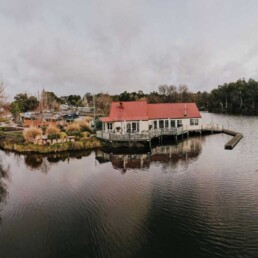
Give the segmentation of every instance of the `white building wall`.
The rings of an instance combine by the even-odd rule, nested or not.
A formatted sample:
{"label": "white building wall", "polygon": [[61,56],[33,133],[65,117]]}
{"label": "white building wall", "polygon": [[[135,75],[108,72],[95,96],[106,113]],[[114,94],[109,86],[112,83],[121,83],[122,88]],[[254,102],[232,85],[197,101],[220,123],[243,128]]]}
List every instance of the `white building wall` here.
{"label": "white building wall", "polygon": [[147,121],[140,121],[140,132],[147,131],[149,131],[149,122]]}
{"label": "white building wall", "polygon": [[[149,125],[152,125],[152,131],[154,128],[154,121],[157,121],[157,129],[159,129],[159,120],[168,120],[168,128],[171,128],[171,120],[175,120],[175,126],[178,127],[178,120],[182,120],[182,125],[184,130],[196,130],[201,129],[201,118],[198,118],[198,125],[190,125],[190,118],[184,118],[180,119],[159,119],[144,121],[138,121],[139,123],[139,133],[141,133],[145,131],[149,131]],[[112,122],[112,130],[108,130],[108,128],[107,123],[104,123],[103,130],[106,132],[111,131],[109,132],[124,134],[126,133],[127,127],[126,128],[127,122],[125,121],[121,122]],[[116,129],[118,127],[119,127],[120,127],[120,131],[118,133]],[[127,121],[130,122],[138,122],[136,121]],[[165,126],[165,121],[164,124]]]}
{"label": "white building wall", "polygon": [[[200,118],[196,118],[198,121],[198,125],[191,125],[190,122],[190,118],[183,118],[181,119],[176,119],[178,122],[178,120],[182,120],[182,125],[184,130],[197,130],[201,129],[201,120]],[[177,123],[176,124],[177,126]]]}
{"label": "white building wall", "polygon": [[182,119],[183,125],[183,129],[186,130],[197,130],[201,129],[201,118],[196,118],[198,121],[198,125],[190,125],[190,118],[186,118],[188,119]]}

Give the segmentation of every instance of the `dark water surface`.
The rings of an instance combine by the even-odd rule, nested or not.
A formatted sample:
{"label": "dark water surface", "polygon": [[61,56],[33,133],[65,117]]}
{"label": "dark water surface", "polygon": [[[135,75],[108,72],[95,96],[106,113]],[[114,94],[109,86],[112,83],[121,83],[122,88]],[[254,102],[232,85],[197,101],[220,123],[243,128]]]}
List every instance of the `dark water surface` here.
{"label": "dark water surface", "polygon": [[253,117],[239,117],[206,114],[202,115],[206,121],[222,124],[226,127],[243,133],[244,137],[233,151],[224,150],[224,144],[232,137],[221,134],[192,137],[178,144],[157,147],[150,153],[114,155],[99,151],[53,155],[46,157],[38,155],[21,156],[0,151],[0,257],[164,257],[258,257],[258,119]]}

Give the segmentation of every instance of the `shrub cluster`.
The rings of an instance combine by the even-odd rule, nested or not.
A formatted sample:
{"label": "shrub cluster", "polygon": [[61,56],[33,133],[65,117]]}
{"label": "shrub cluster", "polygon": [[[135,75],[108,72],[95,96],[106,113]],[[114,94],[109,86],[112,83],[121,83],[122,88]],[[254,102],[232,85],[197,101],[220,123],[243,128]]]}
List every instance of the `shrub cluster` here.
{"label": "shrub cluster", "polygon": [[64,132],[60,132],[60,139],[66,139],[67,138],[67,134]]}
{"label": "shrub cluster", "polygon": [[54,125],[50,125],[41,129],[40,128],[32,127],[25,129],[24,130],[23,135],[25,140],[28,141],[35,139],[36,136],[41,136],[43,133],[47,135],[47,138],[51,140],[56,139],[63,139],[67,138],[67,135],[71,136],[75,136],[75,140],[86,139],[90,138],[91,131],[89,127],[89,121],[91,120],[84,119],[84,120],[76,122],[71,123],[64,127],[60,130],[60,127]]}
{"label": "shrub cluster", "polygon": [[39,135],[40,137],[42,134],[42,129],[38,128],[34,126],[30,126],[29,128],[25,128],[23,131],[23,136],[25,140],[26,142],[27,140],[27,142],[35,139],[35,137]]}
{"label": "shrub cluster", "polygon": [[46,134],[49,135],[59,135],[60,134],[60,130],[57,126],[49,125],[46,130]]}
{"label": "shrub cluster", "polygon": [[66,127],[66,131],[69,135],[71,133],[80,131],[80,127],[78,123],[74,122],[70,124],[68,124],[68,126]]}
{"label": "shrub cluster", "polygon": [[90,128],[89,127],[89,122],[85,119],[76,123],[80,124],[79,125],[81,131],[84,132],[91,132]]}

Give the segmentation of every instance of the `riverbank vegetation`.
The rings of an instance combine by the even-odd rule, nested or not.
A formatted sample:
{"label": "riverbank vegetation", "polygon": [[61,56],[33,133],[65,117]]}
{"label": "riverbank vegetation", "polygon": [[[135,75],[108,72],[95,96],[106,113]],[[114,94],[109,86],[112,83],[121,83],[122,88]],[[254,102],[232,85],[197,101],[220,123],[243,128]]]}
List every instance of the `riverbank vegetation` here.
{"label": "riverbank vegetation", "polygon": [[[51,140],[47,142],[43,145],[36,144],[28,140],[33,134],[33,137],[37,137],[37,131],[33,129],[33,133],[26,133],[24,138],[24,133],[20,131],[16,132],[12,132],[2,131],[0,133],[0,148],[6,150],[13,151],[21,153],[51,153],[68,151],[79,150],[84,150],[93,149],[101,147],[101,142],[93,136],[85,138],[79,138],[73,141],[60,142],[56,141],[51,143]],[[27,139],[25,138],[29,135]],[[59,133],[62,134],[62,132]]]}

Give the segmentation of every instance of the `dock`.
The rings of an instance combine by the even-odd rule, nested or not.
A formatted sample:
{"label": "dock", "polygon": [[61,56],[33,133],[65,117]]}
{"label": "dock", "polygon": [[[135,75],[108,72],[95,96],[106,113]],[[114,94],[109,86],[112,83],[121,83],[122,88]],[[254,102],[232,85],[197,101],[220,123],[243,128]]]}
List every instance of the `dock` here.
{"label": "dock", "polygon": [[167,128],[151,130],[147,132],[141,133],[134,133],[118,134],[110,132],[98,131],[96,133],[97,138],[112,143],[116,142],[117,143],[121,142],[125,143],[142,142],[149,142],[151,147],[151,142],[154,138],[158,138],[161,142],[163,136],[173,136],[177,142],[179,135],[183,139],[186,134],[188,138],[190,133],[212,133],[210,134],[217,133],[224,133],[233,136],[231,140],[224,145],[225,149],[231,149],[231,151],[244,136],[240,133],[225,129],[221,126],[212,124],[202,124],[199,129],[195,130],[191,130],[187,128],[180,127],[176,128]]}
{"label": "dock", "polygon": [[226,143],[224,147],[226,148],[224,149],[227,149],[232,150],[243,137],[243,134],[231,130],[223,129],[223,133],[225,133],[234,137]]}

